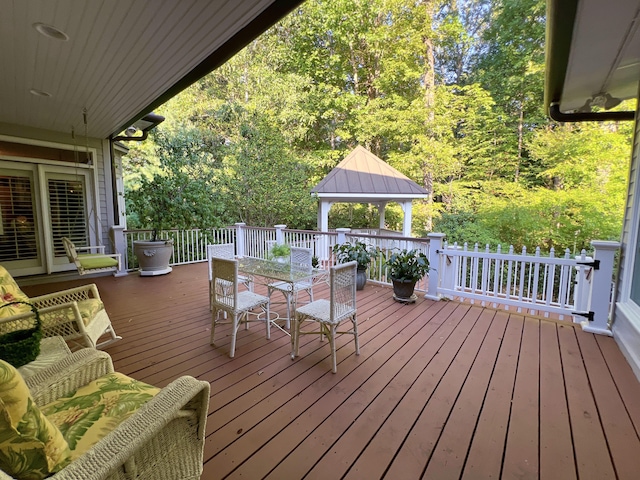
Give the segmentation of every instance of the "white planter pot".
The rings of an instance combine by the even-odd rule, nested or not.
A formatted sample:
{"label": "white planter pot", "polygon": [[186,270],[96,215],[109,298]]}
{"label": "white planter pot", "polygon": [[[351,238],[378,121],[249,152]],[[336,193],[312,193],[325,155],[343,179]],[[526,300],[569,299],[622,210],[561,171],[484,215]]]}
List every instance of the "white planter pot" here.
{"label": "white planter pot", "polygon": [[148,241],[141,240],[133,242],[134,253],[138,260],[140,276],[152,276],[166,274],[172,271],[169,262],[173,253],[173,240],[168,240]]}

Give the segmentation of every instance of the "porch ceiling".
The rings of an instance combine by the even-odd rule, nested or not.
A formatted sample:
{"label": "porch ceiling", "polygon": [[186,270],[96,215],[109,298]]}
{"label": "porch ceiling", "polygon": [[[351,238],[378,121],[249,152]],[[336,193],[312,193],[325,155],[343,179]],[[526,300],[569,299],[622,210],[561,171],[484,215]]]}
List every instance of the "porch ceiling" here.
{"label": "porch ceiling", "polygon": [[[0,78],[0,122],[70,133],[72,126],[84,135],[83,108],[88,110],[88,136],[102,138],[116,134],[227,60],[248,43],[298,5],[302,0],[179,0],[152,1],[134,0],[30,0],[24,1],[0,0],[0,63],[4,71]],[[44,37],[33,27],[38,23],[54,26],[68,36],[68,41]],[[31,89],[49,93],[49,97],[30,94]]]}
{"label": "porch ceiling", "polygon": [[559,105],[561,113],[582,109],[588,111],[585,102],[598,94],[607,93],[618,99],[636,98],[640,76],[640,0],[621,0],[614,2],[604,2],[600,0],[547,0],[547,74],[545,90],[545,108],[555,103]]}

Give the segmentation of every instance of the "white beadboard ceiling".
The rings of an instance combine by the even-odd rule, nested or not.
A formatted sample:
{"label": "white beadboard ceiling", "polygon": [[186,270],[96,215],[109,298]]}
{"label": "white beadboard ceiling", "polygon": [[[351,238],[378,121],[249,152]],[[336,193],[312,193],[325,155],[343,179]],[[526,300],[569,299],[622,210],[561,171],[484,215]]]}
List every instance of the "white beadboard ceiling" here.
{"label": "white beadboard ceiling", "polygon": [[[246,44],[301,2],[291,0],[0,0],[0,122],[70,133],[72,128],[84,134],[83,109],[87,108],[88,132],[90,137],[105,138],[117,133],[131,121],[150,111],[149,107],[189,78],[195,80],[194,73],[201,77],[219,57]],[[67,34],[69,41],[54,40],[39,34],[32,26],[37,23],[51,25]],[[51,97],[33,96],[29,89],[35,89],[50,93]]]}

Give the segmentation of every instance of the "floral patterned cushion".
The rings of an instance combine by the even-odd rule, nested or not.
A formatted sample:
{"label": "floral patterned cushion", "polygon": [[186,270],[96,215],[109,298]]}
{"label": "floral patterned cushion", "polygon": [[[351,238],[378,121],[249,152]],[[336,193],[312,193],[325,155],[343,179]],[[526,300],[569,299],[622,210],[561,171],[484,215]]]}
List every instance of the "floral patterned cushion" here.
{"label": "floral patterned cushion", "polygon": [[[62,323],[67,323],[75,321],[74,311],[70,308],[65,308],[63,309],[55,310],[41,314],[42,325],[45,330],[52,325],[58,325]],[[91,298],[91,299],[82,300],[77,302],[82,320],[86,327],[99,311],[104,309],[104,305],[102,301],[98,299]]]}
{"label": "floral patterned cushion", "polygon": [[0,468],[17,479],[41,479],[64,468],[70,461],[70,449],[59,429],[48,420],[34,402],[24,381],[13,366],[0,360]]}
{"label": "floral patterned cushion", "polygon": [[53,402],[42,407],[43,412],[60,430],[69,444],[73,461],[88,450],[102,438],[130,416],[145,403],[158,393],[159,389],[116,372],[104,376],[82,387],[72,394],[66,397],[62,397]]}
{"label": "floral patterned cushion", "polygon": [[[10,274],[4,267],[0,265],[0,305],[16,301],[29,302],[29,298],[22,292],[15,281]],[[19,304],[17,305],[11,305],[0,309],[0,318],[12,316],[14,315],[31,311],[29,305]]]}

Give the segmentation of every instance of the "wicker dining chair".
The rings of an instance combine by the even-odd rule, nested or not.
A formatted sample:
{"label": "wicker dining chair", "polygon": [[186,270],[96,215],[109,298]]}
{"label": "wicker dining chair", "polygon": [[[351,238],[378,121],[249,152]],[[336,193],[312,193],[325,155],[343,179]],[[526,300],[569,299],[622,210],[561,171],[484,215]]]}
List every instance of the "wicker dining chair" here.
{"label": "wicker dining chair", "polygon": [[287,307],[286,328],[290,329],[291,309],[292,305],[296,305],[299,291],[305,291],[309,297],[309,302],[313,302],[313,282],[311,277],[313,253],[311,249],[295,247],[290,247],[290,267],[293,272],[298,272],[302,274],[308,273],[309,277],[293,283],[281,281],[268,284],[268,295],[270,299],[273,291],[279,291],[284,295]]}
{"label": "wicker dining chair", "polygon": [[[238,291],[238,260],[232,260],[212,257],[212,322],[210,343],[214,346],[214,338],[216,325],[229,322],[232,326],[232,334],[230,348],[230,357],[234,358],[237,333],[240,325],[244,323],[247,328],[249,322],[265,322],[267,339],[270,339],[270,309],[269,298],[250,291]],[[261,315],[256,315],[252,320],[249,315],[255,308],[261,308],[263,311]],[[219,312],[225,312],[231,320],[219,320]]]}
{"label": "wicker dining chair", "polygon": [[[212,260],[214,257],[228,259],[235,259],[235,247],[234,243],[225,243],[223,244],[213,244],[207,245],[207,254],[209,282],[210,311],[212,309],[213,296],[212,269]],[[249,291],[253,291],[253,279],[248,276],[239,275],[238,278],[239,283],[244,284]]]}
{"label": "wicker dining chair", "polygon": [[[331,350],[333,374],[337,372],[336,348],[335,339],[337,334],[350,334],[354,336],[355,350],[356,355],[359,355],[356,307],[356,282],[357,261],[337,265],[330,268],[329,280],[330,286],[330,300],[320,299],[303,306],[296,308],[291,339],[292,345],[291,359],[299,355],[299,339],[301,335],[314,334],[327,337]],[[319,330],[301,330],[301,324],[306,321],[319,323]],[[352,330],[338,331],[340,324],[349,319],[352,323]]]}

